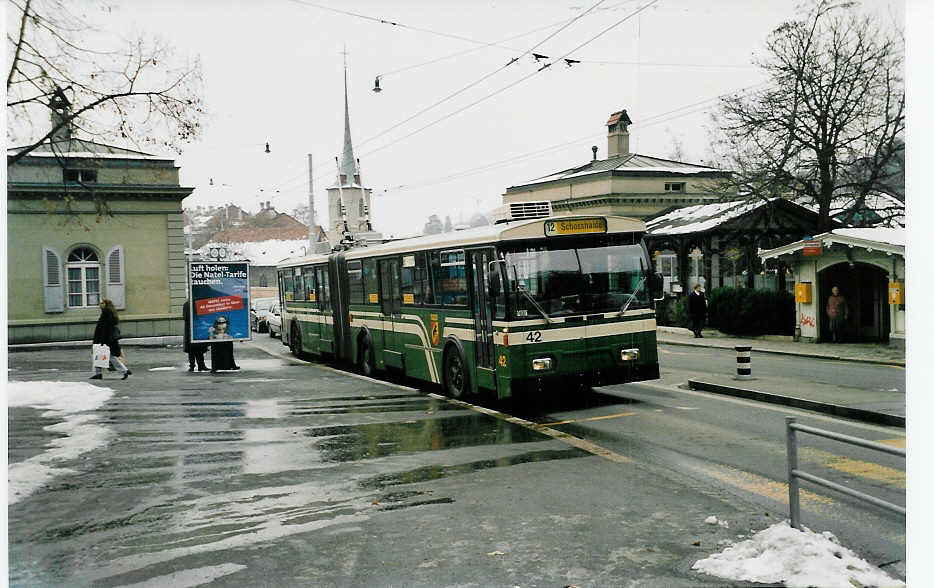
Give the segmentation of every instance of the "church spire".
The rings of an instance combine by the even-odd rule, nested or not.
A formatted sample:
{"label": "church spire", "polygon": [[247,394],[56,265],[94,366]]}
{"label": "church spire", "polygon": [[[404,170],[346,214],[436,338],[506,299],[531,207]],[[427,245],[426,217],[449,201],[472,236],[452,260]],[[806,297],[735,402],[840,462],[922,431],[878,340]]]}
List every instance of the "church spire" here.
{"label": "church spire", "polygon": [[345,184],[352,179],[354,183],[359,184],[360,179],[356,161],[353,151],[351,136],[349,117],[349,109],[347,77],[346,48],[344,54],[344,80],[345,102],[345,118],[344,141],[343,152],[340,167],[340,179],[342,184]]}

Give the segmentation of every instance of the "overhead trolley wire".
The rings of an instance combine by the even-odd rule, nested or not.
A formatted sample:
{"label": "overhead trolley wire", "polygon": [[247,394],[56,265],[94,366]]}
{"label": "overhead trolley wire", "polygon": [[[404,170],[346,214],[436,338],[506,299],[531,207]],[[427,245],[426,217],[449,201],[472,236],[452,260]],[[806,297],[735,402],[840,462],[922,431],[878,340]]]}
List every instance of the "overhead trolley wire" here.
{"label": "overhead trolley wire", "polygon": [[412,120],[469,89],[479,84],[505,69],[527,55],[531,54],[534,50],[566,29],[572,24],[592,11],[606,0],[599,0],[589,8],[566,23],[558,29],[536,44],[502,66],[459,89],[434,103],[420,110],[414,114],[377,134],[370,137],[362,141],[358,146],[362,146],[388,133],[402,125]]}
{"label": "overhead trolley wire", "polygon": [[417,134],[501,93],[529,79],[554,64],[562,60],[575,51],[594,41],[616,27],[660,1],[661,0],[651,0],[650,2],[611,25],[596,35],[563,55],[544,65],[537,70],[471,103],[409,133],[387,144],[364,153],[368,155],[383,150]]}

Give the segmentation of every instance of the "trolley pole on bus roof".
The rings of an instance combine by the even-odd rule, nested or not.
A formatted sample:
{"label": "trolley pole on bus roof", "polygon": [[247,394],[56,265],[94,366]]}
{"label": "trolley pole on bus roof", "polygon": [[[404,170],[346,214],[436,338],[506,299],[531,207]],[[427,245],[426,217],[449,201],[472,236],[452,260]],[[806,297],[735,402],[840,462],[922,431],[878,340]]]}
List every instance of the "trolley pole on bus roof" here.
{"label": "trolley pole on bus roof", "polygon": [[340,243],[342,247],[348,248],[352,245],[353,237],[348,225],[346,212],[346,208],[344,200],[342,187],[343,181],[341,174],[339,158],[335,155],[335,162],[337,166],[337,181],[339,194],[340,210],[342,224],[343,228]]}

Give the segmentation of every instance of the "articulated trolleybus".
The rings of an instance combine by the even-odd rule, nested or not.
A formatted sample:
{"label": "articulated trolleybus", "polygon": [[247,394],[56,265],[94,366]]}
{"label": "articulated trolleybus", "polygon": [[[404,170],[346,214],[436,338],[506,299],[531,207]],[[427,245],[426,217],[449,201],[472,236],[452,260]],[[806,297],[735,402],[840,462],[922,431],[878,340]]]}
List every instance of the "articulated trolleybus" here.
{"label": "articulated trolleybus", "polygon": [[520,392],[544,391],[556,385],[573,389],[569,383],[591,386],[654,379],[659,377],[653,293],[660,291],[660,276],[650,272],[651,262],[642,239],[646,228],[641,220],[610,216],[549,217],[506,221],[494,225],[285,260],[278,266],[282,316],[282,340],[296,355],[315,354],[354,364],[363,375],[392,368],[414,378],[440,384],[448,395],[457,398],[487,390],[504,399]]}

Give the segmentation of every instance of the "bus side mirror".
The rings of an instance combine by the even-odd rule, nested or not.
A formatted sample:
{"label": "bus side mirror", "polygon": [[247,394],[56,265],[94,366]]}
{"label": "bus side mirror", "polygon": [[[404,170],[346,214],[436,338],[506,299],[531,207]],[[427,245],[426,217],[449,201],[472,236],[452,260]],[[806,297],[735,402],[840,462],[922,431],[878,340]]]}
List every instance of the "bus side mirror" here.
{"label": "bus side mirror", "polygon": [[499,297],[502,291],[501,278],[499,273],[494,271],[490,276],[488,293],[490,298],[495,298]]}
{"label": "bus side mirror", "polygon": [[649,288],[651,297],[656,301],[660,301],[664,299],[664,276],[660,273],[654,273],[649,276]]}

